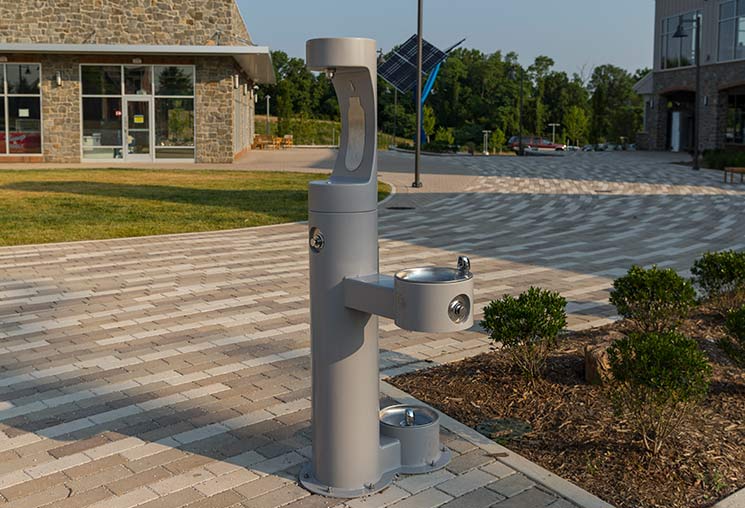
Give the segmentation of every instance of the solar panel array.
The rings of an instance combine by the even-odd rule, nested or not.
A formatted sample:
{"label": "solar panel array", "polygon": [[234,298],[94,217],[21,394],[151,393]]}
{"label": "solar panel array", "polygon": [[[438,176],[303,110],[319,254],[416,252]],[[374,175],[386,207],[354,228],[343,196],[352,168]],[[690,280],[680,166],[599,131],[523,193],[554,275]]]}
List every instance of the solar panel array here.
{"label": "solar panel array", "polygon": [[[381,77],[401,92],[406,93],[416,89],[417,81],[417,60],[418,46],[417,35],[414,35],[402,45],[391,53],[384,64],[379,66],[378,72]],[[428,74],[440,63],[446,59],[447,54],[425,40],[423,44],[423,74]]]}

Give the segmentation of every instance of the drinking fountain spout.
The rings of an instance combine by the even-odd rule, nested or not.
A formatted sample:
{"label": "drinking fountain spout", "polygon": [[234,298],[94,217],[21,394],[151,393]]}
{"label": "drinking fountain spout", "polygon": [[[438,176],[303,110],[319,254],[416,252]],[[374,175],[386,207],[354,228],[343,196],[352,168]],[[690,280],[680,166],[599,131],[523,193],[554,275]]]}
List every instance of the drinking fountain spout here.
{"label": "drinking fountain spout", "polygon": [[398,326],[410,331],[453,332],[469,329],[473,323],[473,279],[468,258],[461,255],[455,268],[427,267],[402,270],[392,276],[379,274],[377,187],[377,70],[376,42],[370,39],[348,38],[344,39],[315,39],[307,42],[307,67],[329,74],[339,101],[342,124],[339,152],[330,179],[309,184],[309,238],[312,386],[312,461],[301,470],[300,481],[309,491],[331,497],[350,498],[372,494],[387,487],[397,473],[425,473],[447,466],[451,453],[439,443],[439,415],[429,407],[399,406],[379,410],[379,316],[393,319]]}

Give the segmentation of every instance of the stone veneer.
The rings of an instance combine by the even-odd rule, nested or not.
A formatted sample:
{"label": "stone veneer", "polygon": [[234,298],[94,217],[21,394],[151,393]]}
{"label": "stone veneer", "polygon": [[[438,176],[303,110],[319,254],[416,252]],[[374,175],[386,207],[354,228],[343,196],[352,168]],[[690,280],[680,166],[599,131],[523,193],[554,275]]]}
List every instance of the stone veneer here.
{"label": "stone veneer", "polygon": [[2,0],[0,4],[0,43],[69,43],[181,45],[205,45],[220,30],[220,44],[245,45],[234,37],[251,40],[234,0]]}
{"label": "stone veneer", "polygon": [[[708,105],[701,105],[701,149],[724,148],[728,102],[728,89],[745,86],[745,61],[706,65],[702,66],[702,95],[708,98]],[[696,70],[692,67],[676,70],[658,71],[654,73],[654,94],[655,107],[648,112],[649,138],[649,148],[653,150],[667,150],[668,111],[666,94],[673,91],[683,91],[696,92]]]}
{"label": "stone veneer", "polygon": [[[218,31],[221,45],[244,45],[250,41],[250,36],[234,0],[16,0],[0,2],[0,43],[131,44],[166,45],[204,45],[213,42]],[[61,163],[79,162],[81,158],[81,112],[79,63],[98,63],[131,64],[134,56],[101,57],[61,55],[11,55],[4,55],[9,61],[41,63],[43,161]],[[233,75],[242,73],[231,57],[140,57],[143,64],[192,64],[196,66],[195,111],[196,161],[208,163],[228,163],[234,160],[233,126],[235,121],[233,94]],[[23,156],[1,160],[35,160],[39,157]],[[62,87],[56,85],[56,72],[62,74]],[[253,84],[242,74],[240,83]]]}
{"label": "stone veneer", "polygon": [[228,57],[195,58],[196,68],[196,100],[195,109],[197,161],[211,163],[225,163],[233,161],[233,75],[236,73],[232,59]]}
{"label": "stone veneer", "polygon": [[[36,57],[29,55],[10,55],[9,62],[17,61],[39,63],[42,67],[41,89],[42,101],[43,161],[55,163],[73,163],[81,161],[81,88],[79,70],[80,63],[122,64],[131,63],[133,57],[101,58],[97,59],[89,56],[70,56]],[[230,163],[234,160],[233,125],[234,120],[233,77],[239,70],[231,57],[207,57],[171,59],[142,58],[143,64],[187,65],[192,64],[196,67],[195,87],[196,161],[206,163]],[[8,163],[26,159],[35,160],[32,156],[7,158]],[[62,77],[62,86],[56,85],[56,75],[59,70]]]}
{"label": "stone veneer", "polygon": [[[79,63],[78,57],[46,57],[38,58],[42,72],[41,78],[42,124],[42,143],[43,157],[45,162],[68,163],[80,162],[81,153],[81,126],[80,122],[81,114]],[[60,72],[62,79],[62,86],[56,86],[56,72]],[[37,59],[24,55],[21,59],[27,61],[37,61]]]}

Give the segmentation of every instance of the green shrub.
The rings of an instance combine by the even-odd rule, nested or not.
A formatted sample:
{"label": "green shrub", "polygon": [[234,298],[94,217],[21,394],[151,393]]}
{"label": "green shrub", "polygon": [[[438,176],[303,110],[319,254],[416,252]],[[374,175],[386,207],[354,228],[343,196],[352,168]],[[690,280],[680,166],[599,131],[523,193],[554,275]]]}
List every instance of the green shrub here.
{"label": "green shrub", "polygon": [[668,439],[677,432],[685,418],[706,395],[711,377],[711,368],[704,353],[700,349],[695,341],[675,332],[669,332],[664,334],[650,333],[632,334],[626,338],[615,341],[608,350],[612,380],[610,387],[612,399],[616,409],[641,436],[645,448],[656,455]]}
{"label": "green shrub", "polygon": [[508,295],[499,300],[493,301],[484,309],[484,318],[481,324],[488,332],[491,339],[502,344],[504,350],[527,379],[532,381],[539,377],[545,367],[548,356],[557,346],[558,333],[566,326],[566,300],[557,293],[534,288],[530,289],[516,298]]}
{"label": "green shrub", "polygon": [[451,146],[455,144],[455,137],[453,128],[448,128],[440,127],[435,131],[434,142],[447,146]]}
{"label": "green shrub", "polygon": [[731,250],[713,253],[708,252],[695,262],[691,270],[694,282],[700,290],[704,298],[725,315],[731,310],[743,304],[745,300],[745,252],[737,252]]}
{"label": "green shrub", "polygon": [[655,266],[648,270],[638,266],[632,266],[627,275],[614,281],[613,288],[610,297],[610,301],[617,309],[620,315],[634,323],[638,330],[644,332],[662,332],[674,330],[688,315],[696,302],[696,295],[692,284],[671,269],[660,269]]}
{"label": "green shrub", "polygon": [[719,344],[732,360],[741,367],[745,367],[745,305],[737,310],[731,311],[727,316],[725,324],[726,329],[730,337],[719,340]]}
{"label": "green shrub", "polygon": [[745,166],[745,152],[739,151],[725,150],[719,149],[717,150],[709,150],[705,151],[703,156],[704,162],[704,166],[711,169],[717,169],[722,170],[726,167],[741,167]]}
{"label": "green shrub", "polygon": [[458,147],[453,145],[435,141],[435,142],[428,143],[423,145],[422,148],[423,151],[433,153],[455,153]]}

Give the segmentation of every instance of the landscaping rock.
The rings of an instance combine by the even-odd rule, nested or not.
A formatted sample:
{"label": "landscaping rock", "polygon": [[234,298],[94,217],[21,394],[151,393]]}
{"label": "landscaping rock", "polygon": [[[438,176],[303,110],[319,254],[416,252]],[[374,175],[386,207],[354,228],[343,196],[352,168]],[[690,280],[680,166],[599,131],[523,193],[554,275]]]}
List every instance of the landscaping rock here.
{"label": "landscaping rock", "polygon": [[585,378],[588,383],[596,385],[601,385],[608,381],[611,377],[608,350],[613,342],[606,342],[599,344],[585,346]]}

